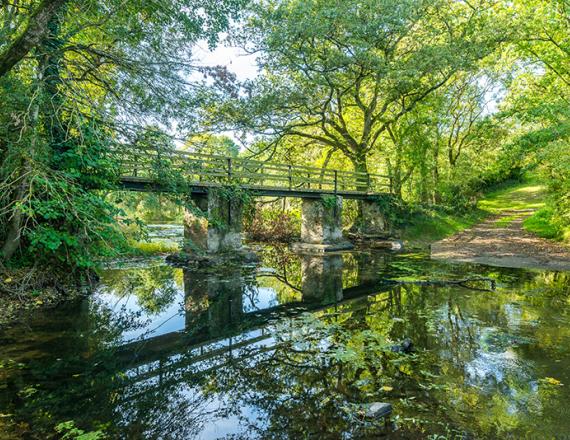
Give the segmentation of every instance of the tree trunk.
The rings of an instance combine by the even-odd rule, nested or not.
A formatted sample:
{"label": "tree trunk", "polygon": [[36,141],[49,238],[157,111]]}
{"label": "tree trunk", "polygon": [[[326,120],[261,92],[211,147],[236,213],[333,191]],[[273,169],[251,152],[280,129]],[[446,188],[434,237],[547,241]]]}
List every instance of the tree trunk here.
{"label": "tree trunk", "polygon": [[[354,171],[358,173],[364,173],[368,175],[367,161],[365,156],[358,156],[352,159]],[[368,180],[368,176],[364,177],[359,176],[357,182],[356,186],[356,190],[365,192],[369,190]]]}
{"label": "tree trunk", "polygon": [[[362,230],[363,217],[363,201],[358,199],[357,204],[357,216],[351,228],[353,231],[358,232]],[[352,159],[354,171],[360,173],[365,173],[368,175],[368,170],[366,158],[365,156],[358,156]],[[358,191],[367,192],[369,189],[368,180],[368,176],[365,177],[359,177],[356,183],[356,190]]]}
{"label": "tree trunk", "polygon": [[62,49],[64,42],[60,35],[66,8],[65,6],[60,9],[61,13],[53,16],[47,25],[48,31],[45,37],[38,48],[38,53],[40,60],[40,69],[43,69],[45,101],[44,99],[41,111],[49,143],[51,156],[50,161],[53,168],[60,169],[62,158],[67,149],[66,141],[67,133],[67,127],[65,127],[62,115],[63,99],[62,91],[63,83],[61,74],[63,58],[63,53]]}
{"label": "tree trunk", "polygon": [[6,74],[49,34],[49,23],[59,12],[61,7],[65,4],[66,0],[43,0],[30,17],[27,27],[23,32],[0,56],[0,78]]}
{"label": "tree trunk", "polygon": [[36,98],[36,102],[32,101],[28,130],[31,132],[29,149],[22,154],[19,173],[19,177],[17,185],[14,190],[12,199],[13,205],[5,240],[0,250],[0,258],[6,261],[9,260],[20,247],[23,229],[24,216],[22,211],[21,204],[25,202],[26,195],[29,191],[29,174],[31,171],[31,161],[35,160],[39,127],[39,113],[44,94],[44,81],[45,63],[40,59],[37,78],[37,87],[39,91]]}
{"label": "tree trunk", "polygon": [[439,146],[440,145],[436,144],[433,151],[433,166],[432,175],[433,181],[432,202],[434,205],[440,203],[441,199],[439,188],[440,177],[439,168]]}
{"label": "tree trunk", "polygon": [[[9,221],[8,229],[6,235],[5,241],[0,251],[2,259],[9,260],[19,248],[21,239],[22,219],[22,212],[16,204],[14,206],[11,217]],[[27,186],[27,178],[25,174],[27,167],[23,166],[21,168],[21,180],[19,183],[14,195],[13,200],[20,201],[24,198]]]}

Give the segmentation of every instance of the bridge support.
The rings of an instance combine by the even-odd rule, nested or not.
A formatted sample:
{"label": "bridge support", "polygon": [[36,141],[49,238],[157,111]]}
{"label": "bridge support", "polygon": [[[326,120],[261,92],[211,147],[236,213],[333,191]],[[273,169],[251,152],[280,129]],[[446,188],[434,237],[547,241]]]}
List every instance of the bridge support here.
{"label": "bridge support", "polygon": [[303,301],[314,303],[327,304],[333,304],[343,299],[343,291],[342,276],[343,262],[341,254],[333,254],[324,256],[312,255],[304,255],[301,260],[302,285]]}
{"label": "bridge support", "polygon": [[208,223],[207,219],[208,207],[208,199],[206,195],[192,195],[191,198],[192,205],[184,209],[184,242],[183,247],[184,251],[189,253],[203,251],[207,250],[208,242]]}
{"label": "bridge support", "polygon": [[304,198],[302,202],[302,211],[301,242],[292,244],[293,251],[316,253],[321,253],[335,251],[352,249],[353,245],[343,237],[342,228],[342,197],[338,196],[327,196],[327,199],[319,198]]}
{"label": "bridge support", "polygon": [[361,200],[359,203],[359,207],[361,214],[355,229],[362,239],[384,239],[388,237],[390,233],[386,218],[383,212],[382,207],[378,200]]}
{"label": "bridge support", "polygon": [[243,201],[236,199],[229,199],[222,197],[217,191],[213,190],[206,195],[191,196],[195,209],[185,209],[184,222],[184,235],[185,241],[184,250],[188,252],[205,251],[209,253],[220,253],[242,250],[242,233]]}

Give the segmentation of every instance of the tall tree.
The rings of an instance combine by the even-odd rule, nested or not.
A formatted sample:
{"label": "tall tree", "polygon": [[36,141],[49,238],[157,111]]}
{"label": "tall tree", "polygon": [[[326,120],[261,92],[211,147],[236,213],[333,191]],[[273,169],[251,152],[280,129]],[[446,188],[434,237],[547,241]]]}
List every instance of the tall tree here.
{"label": "tall tree", "polygon": [[254,2],[247,24],[240,37],[236,37],[248,51],[257,54],[262,74],[259,79],[249,84],[237,107],[228,103],[224,110],[235,126],[248,128],[258,134],[272,136],[278,139],[291,138],[312,142],[325,148],[340,151],[352,163],[354,170],[365,173],[369,171],[368,157],[372,151],[380,150],[391,126],[434,92],[443,86],[458,72],[472,69],[479,60],[494,50],[505,37],[499,32],[495,32],[489,24],[493,11],[493,4],[485,0],[474,2],[407,0],[351,0],[340,2],[332,0],[298,0],[270,1]]}
{"label": "tall tree", "polygon": [[132,0],[84,0],[80,2],[67,2],[60,0],[43,0],[39,2],[2,3],[0,11],[0,34],[8,37],[0,42],[0,107],[0,253],[6,261],[18,252],[23,259],[37,253],[47,260],[78,266],[92,264],[92,252],[113,233],[116,209],[91,189],[111,187],[116,167],[107,153],[111,147],[135,139],[143,127],[153,124],[167,126],[177,120],[181,131],[192,125],[200,82],[189,79],[196,70],[192,57],[192,48],[200,39],[213,46],[239,10],[242,0],[181,0],[140,2]]}

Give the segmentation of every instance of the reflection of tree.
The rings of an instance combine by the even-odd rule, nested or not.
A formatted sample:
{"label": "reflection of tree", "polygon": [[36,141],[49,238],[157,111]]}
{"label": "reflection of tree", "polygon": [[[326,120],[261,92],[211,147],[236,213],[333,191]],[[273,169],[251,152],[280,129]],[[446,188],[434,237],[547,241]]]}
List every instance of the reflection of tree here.
{"label": "reflection of tree", "polygon": [[[30,423],[30,438],[45,438],[57,421],[74,420],[80,428],[88,430],[103,428],[114,438],[191,438],[206,426],[230,416],[237,417],[246,433],[242,438],[347,438],[360,426],[357,404],[374,401],[391,401],[400,420],[400,439],[452,432],[475,438],[504,438],[508,433],[519,439],[531,431],[539,438],[553,438],[556,433],[570,430],[570,422],[561,403],[568,395],[564,367],[570,359],[569,349],[570,331],[565,310],[569,296],[569,274],[525,272],[497,269],[477,269],[487,276],[491,270],[501,286],[494,294],[470,291],[457,287],[438,287],[403,285],[376,296],[356,298],[317,313],[276,321],[270,328],[251,330],[230,339],[214,342],[210,339],[196,349],[189,345],[172,357],[158,356],[146,365],[132,367],[111,348],[119,343],[123,332],[139,325],[140,316],[124,310],[119,313],[103,301],[86,302],[63,314],[65,333],[50,346],[49,356],[29,362],[25,371],[5,373],[8,394],[15,397],[2,410]],[[192,326],[212,326],[208,337],[233,335],[246,323],[236,319],[226,306],[230,299],[239,306],[238,292],[254,281],[237,273],[229,284],[191,274],[186,283],[194,289],[188,292],[187,303],[195,304],[200,319]],[[138,285],[152,292],[160,289],[180,273],[167,268],[157,274],[150,270],[143,276],[108,272],[103,279],[117,295],[135,294]],[[408,336],[418,350],[410,355],[392,352],[389,347]],[[539,380],[545,377],[560,378],[565,387],[548,386]],[[35,389],[28,398],[22,395],[23,383]],[[249,407],[257,408],[254,413],[243,410]]]}
{"label": "reflection of tree", "polygon": [[150,314],[158,314],[171,304],[180,290],[181,276],[179,273],[175,278],[175,273],[182,271],[168,266],[156,266],[151,268],[123,270],[108,270],[102,275],[103,292],[122,297],[132,295],[136,296],[139,304],[144,311]]}
{"label": "reflection of tree", "polygon": [[359,426],[356,408],[359,403],[387,399],[382,387],[392,383],[397,376],[401,382],[397,386],[403,388],[419,380],[416,357],[393,353],[388,347],[390,339],[391,321],[381,310],[386,308],[386,302],[378,302],[373,306],[382,319],[356,320],[352,318],[360,311],[348,305],[335,308],[338,315],[318,317],[308,314],[296,319],[283,321],[276,325],[272,334],[276,344],[271,351],[259,354],[253,349],[248,360],[219,369],[216,375],[216,392],[228,392],[228,397],[235,411],[247,404],[251,404],[263,413],[264,423],[259,426],[244,418],[241,422],[246,424],[250,432],[256,432],[260,438],[305,438],[319,434],[339,438],[354,431]]}

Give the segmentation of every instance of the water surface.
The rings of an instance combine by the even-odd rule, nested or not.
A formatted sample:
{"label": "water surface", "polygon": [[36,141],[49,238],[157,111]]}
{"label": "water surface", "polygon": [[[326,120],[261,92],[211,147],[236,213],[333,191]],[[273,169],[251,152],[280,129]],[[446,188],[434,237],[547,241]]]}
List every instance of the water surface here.
{"label": "water surface", "polygon": [[[569,277],[567,273],[494,268],[472,265],[444,265],[417,254],[395,254],[368,251],[321,257],[301,257],[270,248],[264,251],[262,267],[227,267],[217,273],[197,272],[173,268],[155,260],[128,267],[111,267],[101,272],[101,285],[92,297],[33,315],[25,324],[14,325],[0,333],[0,428],[6,438],[56,438],[55,426],[70,420],[80,430],[105,432],[110,438],[225,439],[374,438],[567,438],[570,431],[570,354]],[[488,282],[471,282],[468,287],[395,284],[388,280],[459,279],[485,275],[497,281],[496,291]],[[390,426],[362,417],[363,406],[375,401],[392,403],[394,410]],[[392,349],[408,337],[415,345],[412,353],[401,353]]]}

